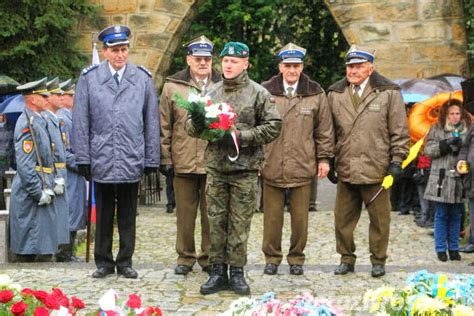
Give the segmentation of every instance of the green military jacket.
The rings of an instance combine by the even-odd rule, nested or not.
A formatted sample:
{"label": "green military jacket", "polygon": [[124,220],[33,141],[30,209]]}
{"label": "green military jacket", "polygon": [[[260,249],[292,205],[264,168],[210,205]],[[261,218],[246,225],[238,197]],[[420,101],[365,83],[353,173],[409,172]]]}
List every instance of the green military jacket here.
{"label": "green military jacket", "polygon": [[[229,160],[228,155],[230,154],[229,149],[219,144],[218,142],[214,143],[209,142],[205,154],[205,159],[207,163],[207,171],[214,172],[229,173],[239,171],[255,171],[261,169],[264,160],[263,145],[271,142],[279,136],[282,124],[280,116],[275,106],[273,99],[267,90],[255,82],[249,79],[247,72],[245,71],[234,79],[226,79],[214,85],[209,94],[214,103],[221,102],[225,102],[229,104],[237,115],[235,123],[237,129],[240,133],[238,141],[240,148],[240,153],[238,159],[233,162]],[[186,123],[186,129],[189,135],[195,137],[199,137],[199,133],[194,126],[191,119],[189,117]]]}

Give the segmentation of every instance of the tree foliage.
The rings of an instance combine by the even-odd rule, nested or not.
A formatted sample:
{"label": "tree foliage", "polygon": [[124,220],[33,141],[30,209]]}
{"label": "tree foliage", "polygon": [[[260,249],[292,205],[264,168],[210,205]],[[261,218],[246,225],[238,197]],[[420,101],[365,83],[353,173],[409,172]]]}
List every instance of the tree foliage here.
{"label": "tree foliage", "polygon": [[97,19],[98,7],[93,6],[86,0],[0,0],[0,48],[0,71],[20,82],[31,80],[46,76],[61,76],[62,78],[75,77],[87,62],[87,57],[78,50],[77,45],[79,34],[78,30],[79,20],[85,16],[93,21]]}
{"label": "tree foliage", "polygon": [[[290,41],[308,49],[305,61],[305,73],[326,87],[344,75],[344,68],[343,57],[349,47],[339,28],[322,0],[295,0],[291,1],[279,0],[207,0],[200,8],[197,16],[183,39],[183,43],[203,34],[210,38],[215,46],[215,55],[219,54],[226,42],[231,41],[243,41],[250,47],[250,61],[252,65],[249,71],[251,79],[261,82],[278,73],[277,61],[275,56],[279,49]],[[176,52],[169,74],[173,73],[185,67],[185,49]],[[216,67],[220,66],[215,60]]]}
{"label": "tree foliage", "polygon": [[470,67],[470,73],[471,77],[474,77],[474,2],[471,0],[464,0],[464,14],[465,20],[468,49],[468,59]]}

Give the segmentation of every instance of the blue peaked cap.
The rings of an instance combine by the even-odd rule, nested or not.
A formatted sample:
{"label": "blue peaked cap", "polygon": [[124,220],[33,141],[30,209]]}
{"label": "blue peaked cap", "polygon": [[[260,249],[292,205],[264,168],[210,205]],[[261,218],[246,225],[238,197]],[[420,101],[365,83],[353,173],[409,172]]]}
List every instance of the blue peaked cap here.
{"label": "blue peaked cap", "polygon": [[212,56],[213,48],[213,43],[205,36],[203,35],[198,37],[183,45],[187,49],[187,53],[188,55],[204,57],[208,57]]}
{"label": "blue peaked cap", "polygon": [[281,48],[277,55],[277,57],[282,60],[280,61],[283,63],[303,63],[303,58],[305,57],[306,53],[306,49],[297,45],[292,43],[289,43],[282,48]]}
{"label": "blue peaked cap", "polygon": [[127,26],[121,25],[116,25],[114,26],[110,26],[104,29],[99,33],[98,38],[101,41],[107,46],[109,47],[118,45],[129,44],[129,37],[132,31]]}
{"label": "blue peaked cap", "polygon": [[373,63],[375,59],[375,52],[376,51],[365,48],[359,47],[361,46],[352,45],[345,57],[346,63],[346,65],[350,64],[368,62]]}

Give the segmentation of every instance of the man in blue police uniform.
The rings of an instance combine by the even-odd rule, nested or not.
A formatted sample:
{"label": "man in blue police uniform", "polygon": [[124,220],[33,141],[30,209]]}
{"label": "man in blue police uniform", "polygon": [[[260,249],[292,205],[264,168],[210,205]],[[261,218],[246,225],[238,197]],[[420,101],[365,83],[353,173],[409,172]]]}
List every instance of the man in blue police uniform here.
{"label": "man in blue police uniform", "polygon": [[47,98],[49,94],[46,86],[47,78],[16,87],[23,95],[26,107],[16,123],[14,135],[15,151],[17,166],[17,173],[13,179],[9,218],[10,232],[10,249],[16,256],[17,262],[51,261],[52,255],[58,250],[57,215],[53,201],[54,197],[53,189],[55,186],[53,170],[53,155],[46,122],[40,113],[46,108],[48,102]]}
{"label": "man in blue police uniform", "polygon": [[[187,51],[186,60],[188,67],[166,78],[160,101],[161,126],[161,169],[165,171],[174,167],[174,183],[177,206],[176,214],[177,222],[176,250],[178,254],[177,265],[175,269],[175,274],[185,275],[190,272],[196,260],[204,271],[209,271],[208,256],[210,246],[209,227],[205,194],[206,176],[204,153],[207,145],[207,141],[191,137],[187,134],[184,128],[187,117],[187,111],[181,108],[176,104],[174,96],[178,94],[187,99],[190,94],[203,95],[217,82],[221,80],[220,76],[212,67],[213,43],[203,35],[185,44]],[[201,226],[201,244],[200,251],[196,254],[195,239],[195,223],[199,208],[200,212]]]}
{"label": "man in blue police uniform", "polygon": [[[97,216],[94,257],[97,268],[92,277],[101,278],[114,273],[117,266],[117,273],[127,278],[137,278],[138,274],[132,267],[132,258],[135,247],[137,200],[139,182],[143,172],[149,173],[159,168],[159,119],[156,92],[150,72],[144,68],[128,62],[130,28],[124,26],[111,26],[101,31],[98,37],[103,43],[103,53],[106,59],[101,64],[92,66],[83,70],[78,81],[74,99],[72,144],[76,157],[79,173],[94,180],[95,196]],[[118,227],[120,238],[120,248],[115,261],[112,254],[113,224],[116,205]]]}
{"label": "man in blue police uniform", "polygon": [[74,90],[75,86],[70,78],[66,81],[61,83],[60,87],[63,92],[61,96],[61,102],[62,108],[56,112],[57,116],[64,121],[64,125],[61,125],[62,138],[65,143],[66,153],[66,165],[67,171],[66,184],[66,188],[69,211],[69,223],[70,241],[69,245],[64,245],[60,247],[60,252],[56,256],[56,261],[72,262],[77,262],[82,260],[74,255],[74,247],[77,231],[86,228],[87,187],[85,178],[77,173],[77,166],[75,160],[75,156],[71,146],[72,118],[72,114]]}
{"label": "man in blue police uniform", "polygon": [[[57,213],[57,218],[58,242],[60,245],[60,249],[64,245],[68,245],[70,241],[69,234],[69,210],[66,192],[65,188],[66,184],[66,153],[64,143],[62,137],[61,126],[65,123],[57,117],[56,113],[58,109],[62,107],[60,98],[62,93],[62,91],[59,86],[59,80],[57,77],[47,83],[47,88],[50,95],[48,97],[48,103],[45,110],[41,112],[41,114],[47,123],[47,127],[51,142],[54,160],[54,169],[55,185],[54,190],[56,197],[54,202]],[[57,257],[57,261],[61,261],[61,251]]]}

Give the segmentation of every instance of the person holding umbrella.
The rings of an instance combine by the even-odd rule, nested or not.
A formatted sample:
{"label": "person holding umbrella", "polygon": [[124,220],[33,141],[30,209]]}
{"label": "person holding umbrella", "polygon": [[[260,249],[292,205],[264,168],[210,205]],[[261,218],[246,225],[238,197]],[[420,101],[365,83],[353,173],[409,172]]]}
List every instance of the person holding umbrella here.
{"label": "person holding umbrella", "polygon": [[[388,190],[380,190],[383,179],[389,173],[396,179],[402,174],[402,162],[408,155],[409,136],[405,108],[399,86],[395,84],[375,71],[373,63],[375,59],[374,50],[353,45],[346,55],[346,77],[329,87],[328,100],[332,113],[336,135],[335,167],[338,176],[335,212],[336,248],[341,257],[340,264],[334,273],[341,276],[353,271],[356,259],[353,233],[361,214],[362,203],[366,203],[370,220],[369,239],[372,267],[371,275],[376,278],[385,275],[385,266],[389,237],[390,215],[390,199]],[[379,197],[368,203],[377,193]]]}

